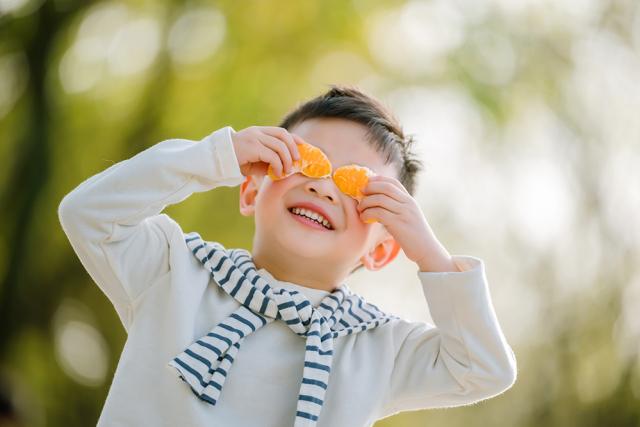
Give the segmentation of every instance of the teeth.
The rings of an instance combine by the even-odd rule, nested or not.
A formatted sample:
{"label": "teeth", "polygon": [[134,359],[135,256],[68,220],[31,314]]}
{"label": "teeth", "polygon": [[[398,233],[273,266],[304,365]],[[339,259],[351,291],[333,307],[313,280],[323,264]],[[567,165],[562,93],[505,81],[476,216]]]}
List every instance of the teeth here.
{"label": "teeth", "polygon": [[292,212],[296,214],[308,217],[323,225],[327,228],[330,228],[330,223],[321,215],[309,210],[301,208],[294,208],[293,207]]}

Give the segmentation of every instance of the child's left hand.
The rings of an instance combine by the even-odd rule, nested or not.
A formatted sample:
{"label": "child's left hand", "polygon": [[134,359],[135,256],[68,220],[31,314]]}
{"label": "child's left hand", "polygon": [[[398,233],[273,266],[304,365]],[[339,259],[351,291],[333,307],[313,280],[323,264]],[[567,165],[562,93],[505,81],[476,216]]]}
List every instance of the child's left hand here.
{"label": "child's left hand", "polygon": [[458,271],[449,254],[436,237],[429,225],[417,202],[408,192],[398,179],[388,176],[376,175],[369,178],[369,182],[362,190],[363,196],[357,206],[360,218],[364,222],[375,220],[383,224],[401,247],[407,257],[418,264],[423,271]]}

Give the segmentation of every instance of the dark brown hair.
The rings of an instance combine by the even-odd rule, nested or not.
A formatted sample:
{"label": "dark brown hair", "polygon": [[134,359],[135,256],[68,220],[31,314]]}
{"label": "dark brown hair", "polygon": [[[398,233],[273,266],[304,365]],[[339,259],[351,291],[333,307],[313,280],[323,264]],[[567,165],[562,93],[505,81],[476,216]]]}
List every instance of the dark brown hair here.
{"label": "dark brown hair", "polygon": [[377,152],[384,156],[385,164],[394,164],[398,173],[398,179],[412,196],[416,193],[416,176],[425,166],[411,150],[415,140],[413,135],[405,135],[399,121],[388,107],[379,100],[369,95],[354,85],[331,84],[329,90],[325,93],[300,104],[286,115],[278,126],[288,130],[308,119],[317,118],[341,118],[359,123],[367,127],[367,136],[370,143]]}
{"label": "dark brown hair", "polygon": [[[415,195],[416,187],[416,175],[424,168],[423,164],[411,149],[415,141],[414,135],[405,135],[398,120],[387,105],[353,85],[331,84],[329,90],[325,93],[300,104],[286,115],[278,126],[288,130],[308,119],[317,118],[341,118],[359,123],[367,127],[367,139],[377,152],[384,156],[385,164],[394,164],[398,173],[397,178],[411,195]],[[362,265],[352,270],[352,273],[360,269]]]}

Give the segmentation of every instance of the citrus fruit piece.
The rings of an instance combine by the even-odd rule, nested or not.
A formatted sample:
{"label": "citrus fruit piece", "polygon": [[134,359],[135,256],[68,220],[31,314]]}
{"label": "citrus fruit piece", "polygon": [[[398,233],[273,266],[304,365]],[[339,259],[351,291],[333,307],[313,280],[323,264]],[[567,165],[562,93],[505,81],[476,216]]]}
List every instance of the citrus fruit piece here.
{"label": "citrus fruit piece", "polygon": [[307,143],[303,143],[296,145],[300,154],[300,159],[292,162],[291,170],[289,173],[279,177],[275,175],[272,165],[269,165],[267,173],[270,178],[275,181],[282,179],[299,172],[311,178],[319,178],[330,177],[332,168],[329,160],[322,150],[317,147]]}
{"label": "citrus fruit piece", "polygon": [[337,187],[344,193],[359,201],[362,199],[363,195],[362,191],[369,181],[369,177],[370,177],[376,174],[367,167],[353,164],[340,167],[335,170],[333,174],[333,179]]}
{"label": "citrus fruit piece", "polygon": [[[370,177],[376,175],[370,168],[353,164],[340,167],[335,170],[333,174],[333,179],[337,187],[344,193],[360,202],[363,197],[362,189],[364,189],[368,183]],[[363,221],[369,223],[379,222],[376,219],[373,218]]]}

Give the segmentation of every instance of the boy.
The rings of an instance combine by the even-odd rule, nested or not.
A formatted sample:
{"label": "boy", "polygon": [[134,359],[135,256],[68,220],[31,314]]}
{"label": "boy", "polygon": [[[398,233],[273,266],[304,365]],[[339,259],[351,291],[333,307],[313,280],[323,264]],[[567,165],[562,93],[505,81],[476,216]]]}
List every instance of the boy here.
{"label": "boy", "polygon": [[[63,199],[58,210],[61,224],[83,265],[114,306],[128,334],[98,425],[116,426],[370,426],[377,420],[401,411],[471,404],[510,389],[516,378],[516,359],[500,328],[491,301],[482,259],[469,256],[450,256],[435,237],[414,198],[415,174],[420,167],[394,117],[381,103],[354,87],[333,86],[328,92],[299,106],[277,127],[253,126],[237,132],[228,125],[197,142],[181,139],[164,140],[86,180]],[[207,242],[197,233],[187,233],[161,210],[198,192],[240,184],[240,213],[256,217],[253,251],[227,249],[215,241]],[[350,290],[342,281],[358,268],[378,270],[393,260],[400,249],[419,266],[418,274],[435,326],[422,322],[411,322],[383,312]],[[303,141],[318,147],[328,156],[333,169],[350,164],[366,166],[375,172],[360,202],[340,191],[331,178],[316,179],[297,172],[286,177]],[[266,175],[269,165],[281,179],[273,180]],[[312,216],[325,225],[301,217]]]}

